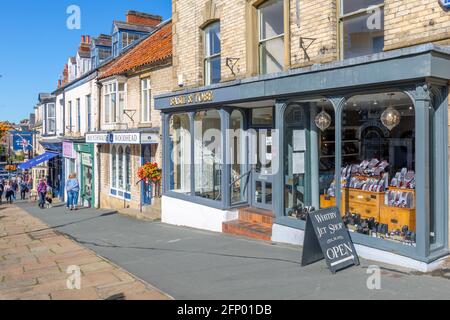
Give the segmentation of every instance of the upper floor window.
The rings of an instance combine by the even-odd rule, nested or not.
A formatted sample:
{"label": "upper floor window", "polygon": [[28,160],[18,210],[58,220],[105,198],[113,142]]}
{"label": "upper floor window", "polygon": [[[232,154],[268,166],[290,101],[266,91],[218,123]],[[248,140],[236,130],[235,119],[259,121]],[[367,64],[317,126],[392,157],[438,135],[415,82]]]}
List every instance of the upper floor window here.
{"label": "upper floor window", "polygon": [[284,0],[270,0],[267,1],[257,8],[259,37],[258,41],[259,47],[259,69],[261,74],[268,74],[282,71],[284,69],[285,51],[284,8]]}
{"label": "upper floor window", "polygon": [[46,130],[47,134],[52,134],[56,133],[56,110],[55,103],[51,103],[47,104]]}
{"label": "upper floor window", "polygon": [[112,44],[113,56],[116,57],[118,56],[119,52],[119,33],[117,32],[113,34],[112,39]]}
{"label": "upper floor window", "polygon": [[151,89],[150,80],[151,79],[147,78],[141,80],[141,91],[142,89],[141,96],[142,101],[141,104],[142,109],[141,117],[141,121],[144,122],[150,122],[151,120]]}
{"label": "upper floor window", "polygon": [[91,95],[87,95],[86,98],[86,104],[87,122],[87,132],[91,132],[92,128],[92,102]]}
{"label": "upper floor window", "polygon": [[77,132],[81,132],[81,102],[80,98],[77,98],[76,101],[77,123]]}
{"label": "upper floor window", "polygon": [[69,101],[68,104],[69,121],[69,125],[67,129],[70,131],[68,132],[73,132],[73,124],[72,101]]}
{"label": "upper floor window", "polygon": [[211,85],[209,84],[219,83],[221,79],[221,51],[220,28],[220,22],[216,22],[207,26],[204,30],[205,37],[205,41],[204,46],[205,50],[204,54],[205,58],[204,64],[205,78],[205,85]]}
{"label": "upper floor window", "polygon": [[124,48],[130,45],[141,38],[141,35],[133,33],[127,32],[122,32],[122,48]]}
{"label": "upper floor window", "polygon": [[124,110],[125,104],[125,83],[121,83],[116,81],[112,81],[114,82],[107,83],[104,88],[104,119],[105,123],[121,123],[123,119]]}
{"label": "upper floor window", "polygon": [[340,17],[341,47],[341,58],[346,59],[376,53],[383,51],[384,43],[384,0],[341,0]]}

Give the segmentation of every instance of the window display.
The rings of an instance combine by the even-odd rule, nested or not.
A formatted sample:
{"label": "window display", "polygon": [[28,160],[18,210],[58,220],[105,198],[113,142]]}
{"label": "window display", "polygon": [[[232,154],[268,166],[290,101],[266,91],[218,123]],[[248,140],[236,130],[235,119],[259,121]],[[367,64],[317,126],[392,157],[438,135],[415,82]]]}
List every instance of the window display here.
{"label": "window display", "polygon": [[191,145],[190,122],[190,117],[186,114],[176,114],[171,117],[169,133],[170,139],[169,143],[170,147],[170,180],[169,182],[170,190],[181,193],[190,193],[191,189],[190,185],[191,159]]}
{"label": "window display", "polygon": [[195,195],[207,199],[218,201],[222,199],[221,183],[222,171],[221,132],[221,120],[219,111],[215,110],[210,110],[206,111],[200,111],[195,114],[194,119],[194,147],[195,183]]}
{"label": "window display", "polygon": [[[415,209],[415,114],[413,104],[406,94],[395,92],[393,93],[356,96],[347,101],[342,114],[342,163],[340,187],[341,201],[339,205],[346,224],[351,231],[367,235],[414,245],[416,220]],[[321,196],[320,202],[322,208],[336,205],[337,184],[334,180]]]}

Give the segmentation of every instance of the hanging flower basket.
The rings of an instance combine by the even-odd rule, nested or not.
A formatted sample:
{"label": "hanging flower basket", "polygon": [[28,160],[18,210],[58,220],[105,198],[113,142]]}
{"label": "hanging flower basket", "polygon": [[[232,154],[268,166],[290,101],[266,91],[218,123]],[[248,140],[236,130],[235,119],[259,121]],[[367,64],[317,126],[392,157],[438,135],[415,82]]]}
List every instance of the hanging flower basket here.
{"label": "hanging flower basket", "polygon": [[151,183],[158,184],[161,182],[162,176],[162,171],[159,167],[157,163],[147,163],[138,169],[138,176],[141,181],[145,181],[147,183]]}

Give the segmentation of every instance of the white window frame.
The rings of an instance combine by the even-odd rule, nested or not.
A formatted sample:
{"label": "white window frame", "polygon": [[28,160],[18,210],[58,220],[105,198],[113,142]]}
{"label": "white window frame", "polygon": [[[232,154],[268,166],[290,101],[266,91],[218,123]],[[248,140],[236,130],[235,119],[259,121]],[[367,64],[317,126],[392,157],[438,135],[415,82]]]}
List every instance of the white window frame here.
{"label": "white window frame", "polygon": [[[286,41],[285,37],[286,31],[283,27],[283,33],[278,35],[267,38],[262,37],[263,32],[262,27],[263,29],[262,19],[261,8],[268,3],[280,1],[283,2],[283,15],[282,19],[284,27],[285,23],[285,19],[284,15],[285,13],[284,4],[284,0],[267,0],[259,5],[256,9],[257,11],[258,21],[257,25],[258,33],[258,64],[259,74],[267,74],[267,70],[264,71],[262,65],[263,61],[262,48],[265,44],[273,40],[281,38],[283,41],[283,49],[284,55],[286,54],[285,49],[286,51]],[[281,62],[282,66],[281,72],[283,70],[285,63],[284,58]]]}
{"label": "white window frame", "polygon": [[85,96],[85,100],[86,116],[86,132],[92,131],[92,123],[93,125],[92,116],[92,94],[91,96],[90,94]]}
{"label": "white window frame", "polygon": [[[152,101],[152,97],[151,95],[152,91],[150,78],[143,78],[145,79],[141,79],[141,122],[144,123],[150,123],[151,121]],[[149,105],[146,105],[145,97],[145,93],[147,93],[147,104]],[[147,111],[147,117],[145,114]]]}
{"label": "white window frame", "polygon": [[210,30],[214,29],[215,26],[218,26],[219,30],[219,40],[221,40],[221,26],[220,21],[216,21],[209,24],[203,29],[204,35],[204,67],[205,81],[205,85],[209,85],[213,84],[212,82],[211,73],[212,67],[212,62],[218,58],[219,58],[219,62],[221,63],[221,49],[218,53],[212,54],[210,54],[207,52],[212,51],[208,42],[209,39],[208,34]]}
{"label": "white window frame", "polygon": [[77,133],[81,133],[81,98],[77,98],[76,101],[76,120],[77,124],[76,131]]}
{"label": "white window frame", "polygon": [[[130,145],[113,145],[111,149],[110,156],[110,196],[122,199],[127,201],[131,201],[132,169],[132,161],[133,156],[132,153],[132,149]],[[119,165],[122,160],[122,171],[123,183],[119,185]],[[130,159],[128,164],[127,160],[127,150],[129,150]],[[113,163],[113,155],[115,151],[115,169]],[[127,169],[129,165],[130,171],[130,175],[127,175]],[[122,147],[122,152],[120,155],[119,150]],[[129,177],[131,181],[127,181]],[[129,185],[126,183],[129,182]]]}
{"label": "white window frame", "polygon": [[[49,134],[56,134],[56,103],[48,103],[46,106],[46,133]],[[48,115],[51,113],[49,112],[51,105],[53,108],[53,116]],[[51,124],[53,121],[53,130],[51,130]]]}
{"label": "white window frame", "polygon": [[[115,80],[104,84],[103,97],[103,102],[104,108],[103,114],[104,124],[119,124],[123,123],[125,106],[127,105],[127,83]],[[123,97],[123,108],[121,111],[120,104],[120,98],[121,94]],[[121,92],[118,88],[123,84],[123,89]],[[115,96],[115,108],[112,107],[114,102],[113,96]]]}

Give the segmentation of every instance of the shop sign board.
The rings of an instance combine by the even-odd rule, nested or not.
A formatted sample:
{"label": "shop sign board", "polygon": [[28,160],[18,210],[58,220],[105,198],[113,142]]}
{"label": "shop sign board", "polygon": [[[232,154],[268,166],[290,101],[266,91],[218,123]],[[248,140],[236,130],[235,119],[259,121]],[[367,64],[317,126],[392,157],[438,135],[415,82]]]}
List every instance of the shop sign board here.
{"label": "shop sign board", "polygon": [[111,134],[105,133],[101,133],[103,134],[87,134],[86,137],[86,142],[89,143],[107,144],[110,143],[111,138]]}
{"label": "shop sign board", "polygon": [[307,217],[304,245],[303,249],[302,266],[306,266],[321,260],[325,259],[330,270],[334,274],[338,271],[353,265],[359,265],[359,259],[349,233],[341,217],[340,211],[337,207],[333,207],[309,213]]}
{"label": "shop sign board", "polygon": [[73,142],[65,141],[63,143],[63,157],[65,158],[72,159],[76,159],[76,153],[74,149],[74,145]]}
{"label": "shop sign board", "polygon": [[158,142],[159,138],[157,134],[143,133],[141,135],[141,143],[144,144],[158,144]]}
{"label": "shop sign board", "polygon": [[114,133],[113,136],[113,143],[116,144],[140,144],[140,133]]}

